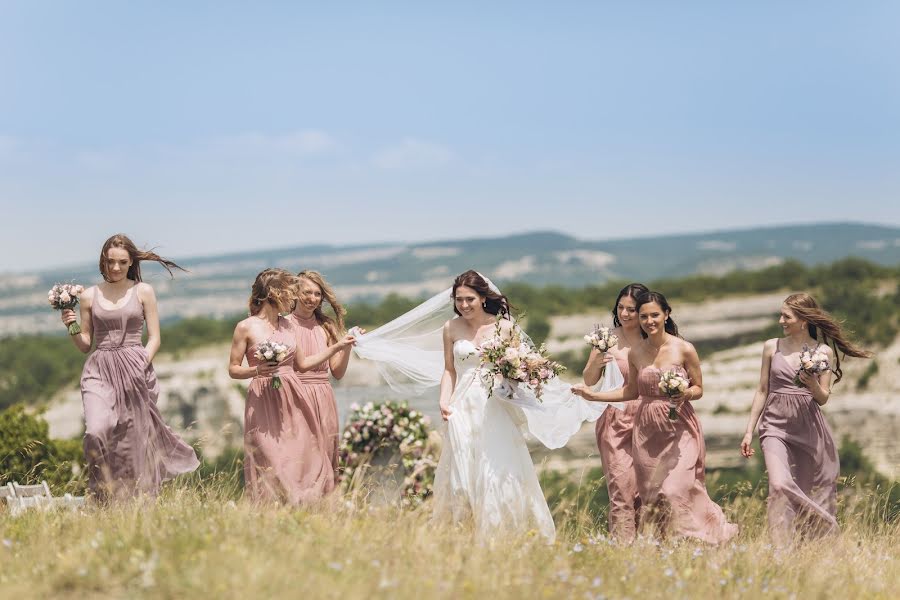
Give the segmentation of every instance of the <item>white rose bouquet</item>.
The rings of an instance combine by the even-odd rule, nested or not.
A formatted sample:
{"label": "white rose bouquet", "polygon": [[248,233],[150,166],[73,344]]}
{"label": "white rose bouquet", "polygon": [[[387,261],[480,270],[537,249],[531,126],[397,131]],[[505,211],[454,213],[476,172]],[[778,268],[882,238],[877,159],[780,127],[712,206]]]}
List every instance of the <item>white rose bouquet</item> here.
{"label": "white rose bouquet", "polygon": [[689,380],[673,370],[662,373],[658,386],[659,391],[670,398],[668,418],[675,421],[678,417],[677,410],[677,404],[671,399],[684,393],[690,384]]}
{"label": "white rose bouquet", "polygon": [[807,345],[804,345],[800,357],[800,367],[794,378],[795,385],[800,386],[804,386],[799,376],[803,371],[811,375],[817,375],[825,371],[829,370],[830,366],[827,356],[824,352],[819,351],[818,347],[812,351]]}
{"label": "white rose bouquet", "polygon": [[[258,345],[254,354],[257,359],[264,362],[275,362],[280,363],[286,359],[289,349],[286,345],[270,340],[266,340]],[[282,386],[282,381],[278,375],[274,374],[272,378],[272,387],[279,390]]]}
{"label": "white rose bouquet", "polygon": [[[84,290],[83,285],[73,284],[65,284],[57,283],[48,291],[48,300],[52,309],[59,310],[73,309],[78,303],[80,296]],[[75,335],[81,332],[81,328],[77,322],[73,322],[67,326],[70,335]]]}

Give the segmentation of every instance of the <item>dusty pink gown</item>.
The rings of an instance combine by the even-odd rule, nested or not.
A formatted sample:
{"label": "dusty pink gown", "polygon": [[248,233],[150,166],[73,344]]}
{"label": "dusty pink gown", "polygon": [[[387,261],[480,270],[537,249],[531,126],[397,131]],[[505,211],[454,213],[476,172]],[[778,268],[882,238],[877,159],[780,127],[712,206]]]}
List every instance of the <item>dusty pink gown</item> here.
{"label": "dusty pink gown", "polygon": [[[622,541],[631,542],[635,537],[640,500],[634,467],[632,438],[634,419],[641,404],[639,400],[625,401],[623,410],[613,409],[606,409],[596,423],[595,431],[604,474],[607,483],[609,499],[609,531],[612,536]],[[628,361],[617,357],[616,363],[625,379],[624,385],[628,384],[629,369]]]}
{"label": "dusty pink gown", "polygon": [[839,531],[836,519],[836,481],[839,474],[839,460],[832,434],[821,410],[806,387],[795,385],[793,381],[796,371],[780,351],[780,340],[771,361],[769,380],[769,393],[760,418],[759,434],[769,480],[768,519],[770,534],[775,542],[785,543],[798,533],[809,538]]}
{"label": "dusty pink gown", "polygon": [[194,471],[200,464],[192,447],[183,441],[164,423],[156,404],[159,392],[158,379],[141,342],[144,323],[143,307],[134,286],[124,306],[114,309],[101,307],[99,289],[95,295],[91,310],[95,348],[85,363],[81,380],[81,388],[85,417],[84,450],[91,492],[102,499],[125,498],[140,494],[157,495],[162,482],[181,474]]}
{"label": "dusty pink gown", "polygon": [[[680,407],[677,420],[669,420],[669,400],[657,390],[662,371],[650,365],[641,370],[638,383],[641,404],[634,421],[633,435],[635,472],[642,504],[640,518],[641,526],[650,525],[656,526],[662,535],[693,538],[715,544],[730,540],[737,532],[737,526],[728,522],[721,508],[711,500],[705,486],[705,444],[700,423],[690,402],[686,402]],[[686,373],[681,366],[673,368],[686,378]]]}
{"label": "dusty pink gown", "polygon": [[[311,347],[310,332],[304,330],[293,317],[279,317],[279,327],[273,336],[274,340],[289,345],[291,349],[288,356],[280,365],[277,372],[282,382],[281,389],[272,388],[272,377],[255,377],[250,385],[245,413],[245,478],[248,496],[256,502],[282,501],[294,505],[315,502],[334,490],[336,480],[338,425],[336,406],[328,377],[328,364],[306,373],[297,373],[293,367],[296,344],[308,355],[319,351]],[[255,346],[247,350],[247,360],[252,368],[260,362],[253,356]]]}

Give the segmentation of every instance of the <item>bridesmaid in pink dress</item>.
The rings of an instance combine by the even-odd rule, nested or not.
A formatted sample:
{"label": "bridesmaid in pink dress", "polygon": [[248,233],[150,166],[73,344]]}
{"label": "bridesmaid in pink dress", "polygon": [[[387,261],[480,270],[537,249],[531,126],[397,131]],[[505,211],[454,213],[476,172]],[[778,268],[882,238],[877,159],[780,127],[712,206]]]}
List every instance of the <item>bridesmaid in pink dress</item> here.
{"label": "bridesmaid in pink dress", "polygon": [[[171,273],[180,266],[151,252],[138,249],[126,235],[118,234],[109,238],[102,247],[99,265],[105,283],[86,289],[81,298],[81,333],[70,336],[78,349],[86,353],[96,344],[83,369],[81,388],[85,414],[84,452],[92,495],[103,501],[123,499],[142,494],[156,496],[163,482],[179,474],[193,471],[200,465],[195,452],[165,425],[156,404],[160,388],[151,363],[161,344],[157,303],[153,289],[141,280],[140,261],[156,261]],[[76,321],[75,310],[64,310],[61,318],[66,325]],[[146,348],[141,343],[145,321],[147,326],[148,338]]]}
{"label": "bridesmaid in pink dress", "polygon": [[[298,374],[301,386],[299,392],[307,412],[307,418],[313,433],[307,440],[304,456],[315,456],[316,460],[308,462],[308,467],[317,471],[309,475],[317,482],[315,489],[321,495],[332,491],[336,484],[340,432],[336,401],[329,375],[340,380],[346,372],[351,354],[349,345],[340,351],[306,371]],[[295,331],[298,346],[306,355],[316,355],[343,336],[345,309],[338,301],[332,289],[319,272],[306,269],[298,274],[298,295],[294,310],[289,319]],[[323,312],[323,302],[327,302],[335,316],[331,317]]]}
{"label": "bridesmaid in pink dress", "polygon": [[[280,316],[292,309],[296,295],[296,277],[282,269],[267,269],[258,275],[253,285],[250,300],[250,316],[237,324],[231,349],[229,375],[236,379],[254,378],[249,386],[245,414],[244,441],[245,458],[244,463],[245,482],[248,497],[256,503],[282,502],[294,505],[316,501],[334,488],[334,477],[330,452],[321,452],[318,440],[325,439],[331,434],[323,432],[315,410],[306,399],[305,386],[297,372],[310,370],[351,345],[354,340],[348,336],[309,355],[299,348],[296,328],[290,316]],[[281,362],[260,361],[255,355],[256,347],[264,341],[278,342],[288,347],[288,353]],[[278,388],[273,387],[276,375],[282,384]],[[242,365],[246,357],[248,366]]]}
{"label": "bridesmaid in pink dress", "polygon": [[[742,455],[748,458],[756,454],[751,445],[754,430],[759,420],[759,435],[769,480],[768,519],[770,536],[778,546],[788,545],[797,537],[814,538],[839,531],[836,516],[836,481],[839,474],[838,454],[830,429],[820,408],[828,401],[831,391],[832,370],[813,375],[800,371],[799,356],[804,346],[825,353],[836,375],[835,383],[841,379],[839,351],[846,356],[867,357],[872,355],[849,341],[836,320],[821,309],[809,294],[792,294],[784,301],[779,320],[786,337],[768,340],[764,345],[760,382],[754,397],[747,429],[741,444]],[[799,371],[800,386],[794,383]]]}
{"label": "bridesmaid in pink dress", "polygon": [[[640,521],[642,528],[653,527],[661,536],[689,537],[716,544],[730,540],[737,532],[737,527],[727,521],[721,508],[710,499],[705,486],[705,445],[699,421],[690,402],[702,397],[703,389],[699,358],[693,345],[679,337],[677,327],[670,316],[671,309],[663,295],[656,292],[647,292],[637,299],[637,308],[644,340],[629,352],[629,376],[625,388],[608,392],[593,392],[583,385],[575,386],[572,391],[588,399],[611,402],[638,398],[641,403],[634,420],[633,435],[633,450],[634,464],[641,502]],[[677,415],[673,421],[669,419],[669,401],[657,388],[661,374],[669,369],[689,378],[690,386],[676,399]]]}
{"label": "bridesmaid in pink dress", "polygon": [[[633,461],[632,431],[634,419],[641,404],[637,399],[624,403],[623,410],[606,409],[594,427],[609,495],[609,530],[612,537],[629,544],[635,537],[640,500]],[[640,326],[636,310],[636,298],[649,290],[643,284],[631,283],[620,291],[613,309],[614,334],[619,338],[618,346],[604,353],[593,348],[583,372],[584,384],[593,387],[600,380],[604,366],[614,359],[627,384],[629,372],[628,359],[629,351],[642,341]]]}

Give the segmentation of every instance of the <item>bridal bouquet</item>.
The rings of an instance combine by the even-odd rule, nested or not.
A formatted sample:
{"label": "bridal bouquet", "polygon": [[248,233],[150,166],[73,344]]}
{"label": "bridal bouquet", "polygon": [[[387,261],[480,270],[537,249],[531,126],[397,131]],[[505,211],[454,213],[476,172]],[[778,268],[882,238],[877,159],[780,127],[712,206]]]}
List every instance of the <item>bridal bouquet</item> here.
{"label": "bridal bouquet", "polygon": [[[58,310],[74,309],[78,302],[80,296],[84,290],[83,285],[73,284],[63,284],[57,283],[48,291],[48,301],[53,309]],[[73,322],[67,326],[70,335],[75,335],[81,332],[81,328],[77,322]]]}
{"label": "bridal bouquet", "polygon": [[565,371],[565,367],[549,359],[543,344],[536,349],[524,338],[519,330],[515,328],[509,333],[502,332],[499,320],[495,334],[481,345],[480,358],[480,367],[482,380],[490,396],[495,392],[511,399],[521,383],[532,389],[537,399],[541,399],[543,387],[551,378]]}
{"label": "bridal bouquet", "polygon": [[606,352],[611,348],[618,344],[618,337],[611,333],[611,329],[607,327],[602,327],[598,323],[590,333],[584,336],[584,340],[589,344],[601,352]]}
{"label": "bridal bouquet", "polygon": [[[254,355],[258,360],[266,362],[275,362],[279,363],[285,360],[287,356],[289,348],[283,344],[269,340],[266,340],[258,345]],[[272,387],[279,390],[282,386],[282,382],[280,378],[277,374],[273,374],[272,379]]]}
{"label": "bridal bouquet", "polygon": [[804,344],[803,349],[800,355],[800,368],[794,378],[794,384],[798,386],[804,386],[799,375],[804,371],[810,375],[816,375],[822,372],[829,370],[829,364],[827,355],[817,349],[811,351],[808,346]]}
{"label": "bridal bouquet", "polygon": [[670,399],[683,393],[690,386],[690,381],[673,370],[664,372],[661,376],[658,386],[661,393],[670,398],[668,418],[675,421],[678,417],[677,412],[677,404]]}

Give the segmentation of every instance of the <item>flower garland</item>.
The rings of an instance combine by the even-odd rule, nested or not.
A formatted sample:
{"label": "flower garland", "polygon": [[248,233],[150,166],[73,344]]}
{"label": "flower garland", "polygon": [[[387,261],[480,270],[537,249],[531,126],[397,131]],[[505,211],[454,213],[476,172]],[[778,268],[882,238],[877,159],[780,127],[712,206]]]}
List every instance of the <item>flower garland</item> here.
{"label": "flower garland", "polygon": [[399,451],[403,469],[404,479],[401,495],[401,505],[408,507],[418,506],[432,493],[435,471],[437,464],[434,439],[430,434],[430,420],[419,411],[411,410],[405,402],[387,402],[376,405],[370,402],[360,407],[357,403],[350,406],[351,411],[341,439],[340,452],[340,478],[347,486],[379,451]]}

